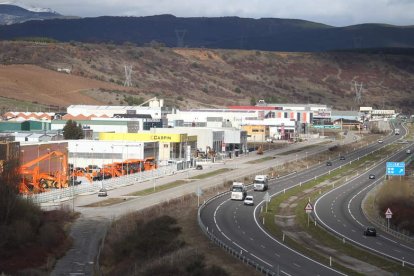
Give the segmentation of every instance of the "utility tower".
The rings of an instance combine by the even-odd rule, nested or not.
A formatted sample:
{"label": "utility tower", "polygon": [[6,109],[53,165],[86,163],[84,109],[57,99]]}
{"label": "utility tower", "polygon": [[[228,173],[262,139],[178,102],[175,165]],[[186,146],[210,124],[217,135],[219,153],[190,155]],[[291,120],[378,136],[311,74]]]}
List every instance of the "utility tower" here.
{"label": "utility tower", "polygon": [[352,81],[353,85],[353,88],[355,92],[354,102],[358,105],[362,103],[363,101],[362,97],[363,87],[363,82],[359,83],[356,81]]}
{"label": "utility tower", "polygon": [[188,30],[182,29],[175,29],[176,36],[177,40],[177,47],[182,48],[184,47],[184,38],[187,31]]}
{"label": "utility tower", "polygon": [[132,65],[126,65],[124,66],[125,72],[125,77],[124,86],[127,87],[131,87],[132,85],[131,77],[132,71]]}

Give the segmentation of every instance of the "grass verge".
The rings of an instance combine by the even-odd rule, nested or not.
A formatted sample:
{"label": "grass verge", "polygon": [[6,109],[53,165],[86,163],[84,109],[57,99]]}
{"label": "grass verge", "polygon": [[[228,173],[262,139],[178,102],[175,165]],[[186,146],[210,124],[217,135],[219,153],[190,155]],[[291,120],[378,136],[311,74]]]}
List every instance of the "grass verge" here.
{"label": "grass verge", "polygon": [[246,164],[255,164],[260,163],[274,159],[274,157],[270,156],[266,157],[264,157],[259,159],[253,160],[246,162]]}
{"label": "grass verge", "polygon": [[191,181],[182,180],[178,180],[164,185],[155,186],[155,188],[149,188],[144,190],[131,193],[126,195],[127,196],[144,196],[148,195],[162,191],[169,189],[186,184],[186,183],[190,183]]}
{"label": "grass verge", "polygon": [[188,179],[203,179],[211,177],[216,175],[221,174],[225,172],[231,171],[233,169],[227,168],[223,168],[214,171],[202,174],[191,177]]}
{"label": "grass verge", "polygon": [[108,199],[101,201],[86,205],[82,206],[83,207],[102,207],[109,206],[121,203],[126,201],[130,199],[124,198],[108,198]]}

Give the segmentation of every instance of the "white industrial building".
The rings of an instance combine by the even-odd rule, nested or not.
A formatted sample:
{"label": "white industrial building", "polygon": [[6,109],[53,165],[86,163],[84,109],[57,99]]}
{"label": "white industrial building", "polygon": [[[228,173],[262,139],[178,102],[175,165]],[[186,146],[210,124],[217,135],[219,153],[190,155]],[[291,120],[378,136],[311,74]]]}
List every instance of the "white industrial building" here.
{"label": "white industrial building", "polygon": [[109,106],[87,105],[72,105],[67,108],[67,113],[75,117],[80,115],[87,116],[91,116],[102,117],[104,116],[109,117],[113,117],[117,114],[143,114],[150,115],[154,119],[161,119],[162,114],[161,110],[164,104],[164,100],[162,99],[153,98],[144,103],[149,103],[149,106],[144,106],[140,105],[134,106]]}
{"label": "white industrial building", "polygon": [[128,159],[142,159],[154,156],[158,161],[158,142],[142,142],[120,141],[107,141],[85,140],[68,140],[69,163],[74,164],[75,167],[85,167],[89,165],[96,165],[100,167],[104,164],[109,164],[115,162],[121,162]]}

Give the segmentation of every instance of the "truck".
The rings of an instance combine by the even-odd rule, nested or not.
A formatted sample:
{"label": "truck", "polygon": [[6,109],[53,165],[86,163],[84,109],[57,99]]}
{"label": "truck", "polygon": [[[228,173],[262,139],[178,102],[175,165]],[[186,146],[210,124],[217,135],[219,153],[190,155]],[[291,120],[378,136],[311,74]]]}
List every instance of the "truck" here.
{"label": "truck", "polygon": [[231,200],[239,200],[243,201],[247,195],[247,190],[245,186],[242,182],[233,182],[231,189],[230,188],[231,194]]}
{"label": "truck", "polygon": [[268,188],[268,179],[267,175],[256,175],[254,179],[254,184],[253,182],[254,190],[255,191],[266,191]]}
{"label": "truck", "polygon": [[395,135],[400,135],[400,130],[401,129],[397,128],[395,130]]}

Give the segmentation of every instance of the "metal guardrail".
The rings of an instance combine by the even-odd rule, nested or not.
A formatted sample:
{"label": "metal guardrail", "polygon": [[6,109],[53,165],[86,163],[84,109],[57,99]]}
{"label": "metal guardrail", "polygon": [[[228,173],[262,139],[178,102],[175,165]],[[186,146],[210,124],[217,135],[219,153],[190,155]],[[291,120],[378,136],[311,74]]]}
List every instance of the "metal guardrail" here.
{"label": "metal guardrail", "polygon": [[91,183],[87,182],[79,185],[73,185],[66,188],[50,190],[43,193],[28,195],[25,197],[32,200],[36,203],[56,202],[60,202],[71,198],[77,195],[99,192],[98,191],[103,187],[108,190],[124,186],[132,185],[136,183],[143,182],[152,179],[160,178],[160,177],[173,174],[177,171],[177,167],[173,164],[172,165],[166,166],[161,167],[155,170],[141,172],[124,176],[107,179],[100,181],[94,181]]}

